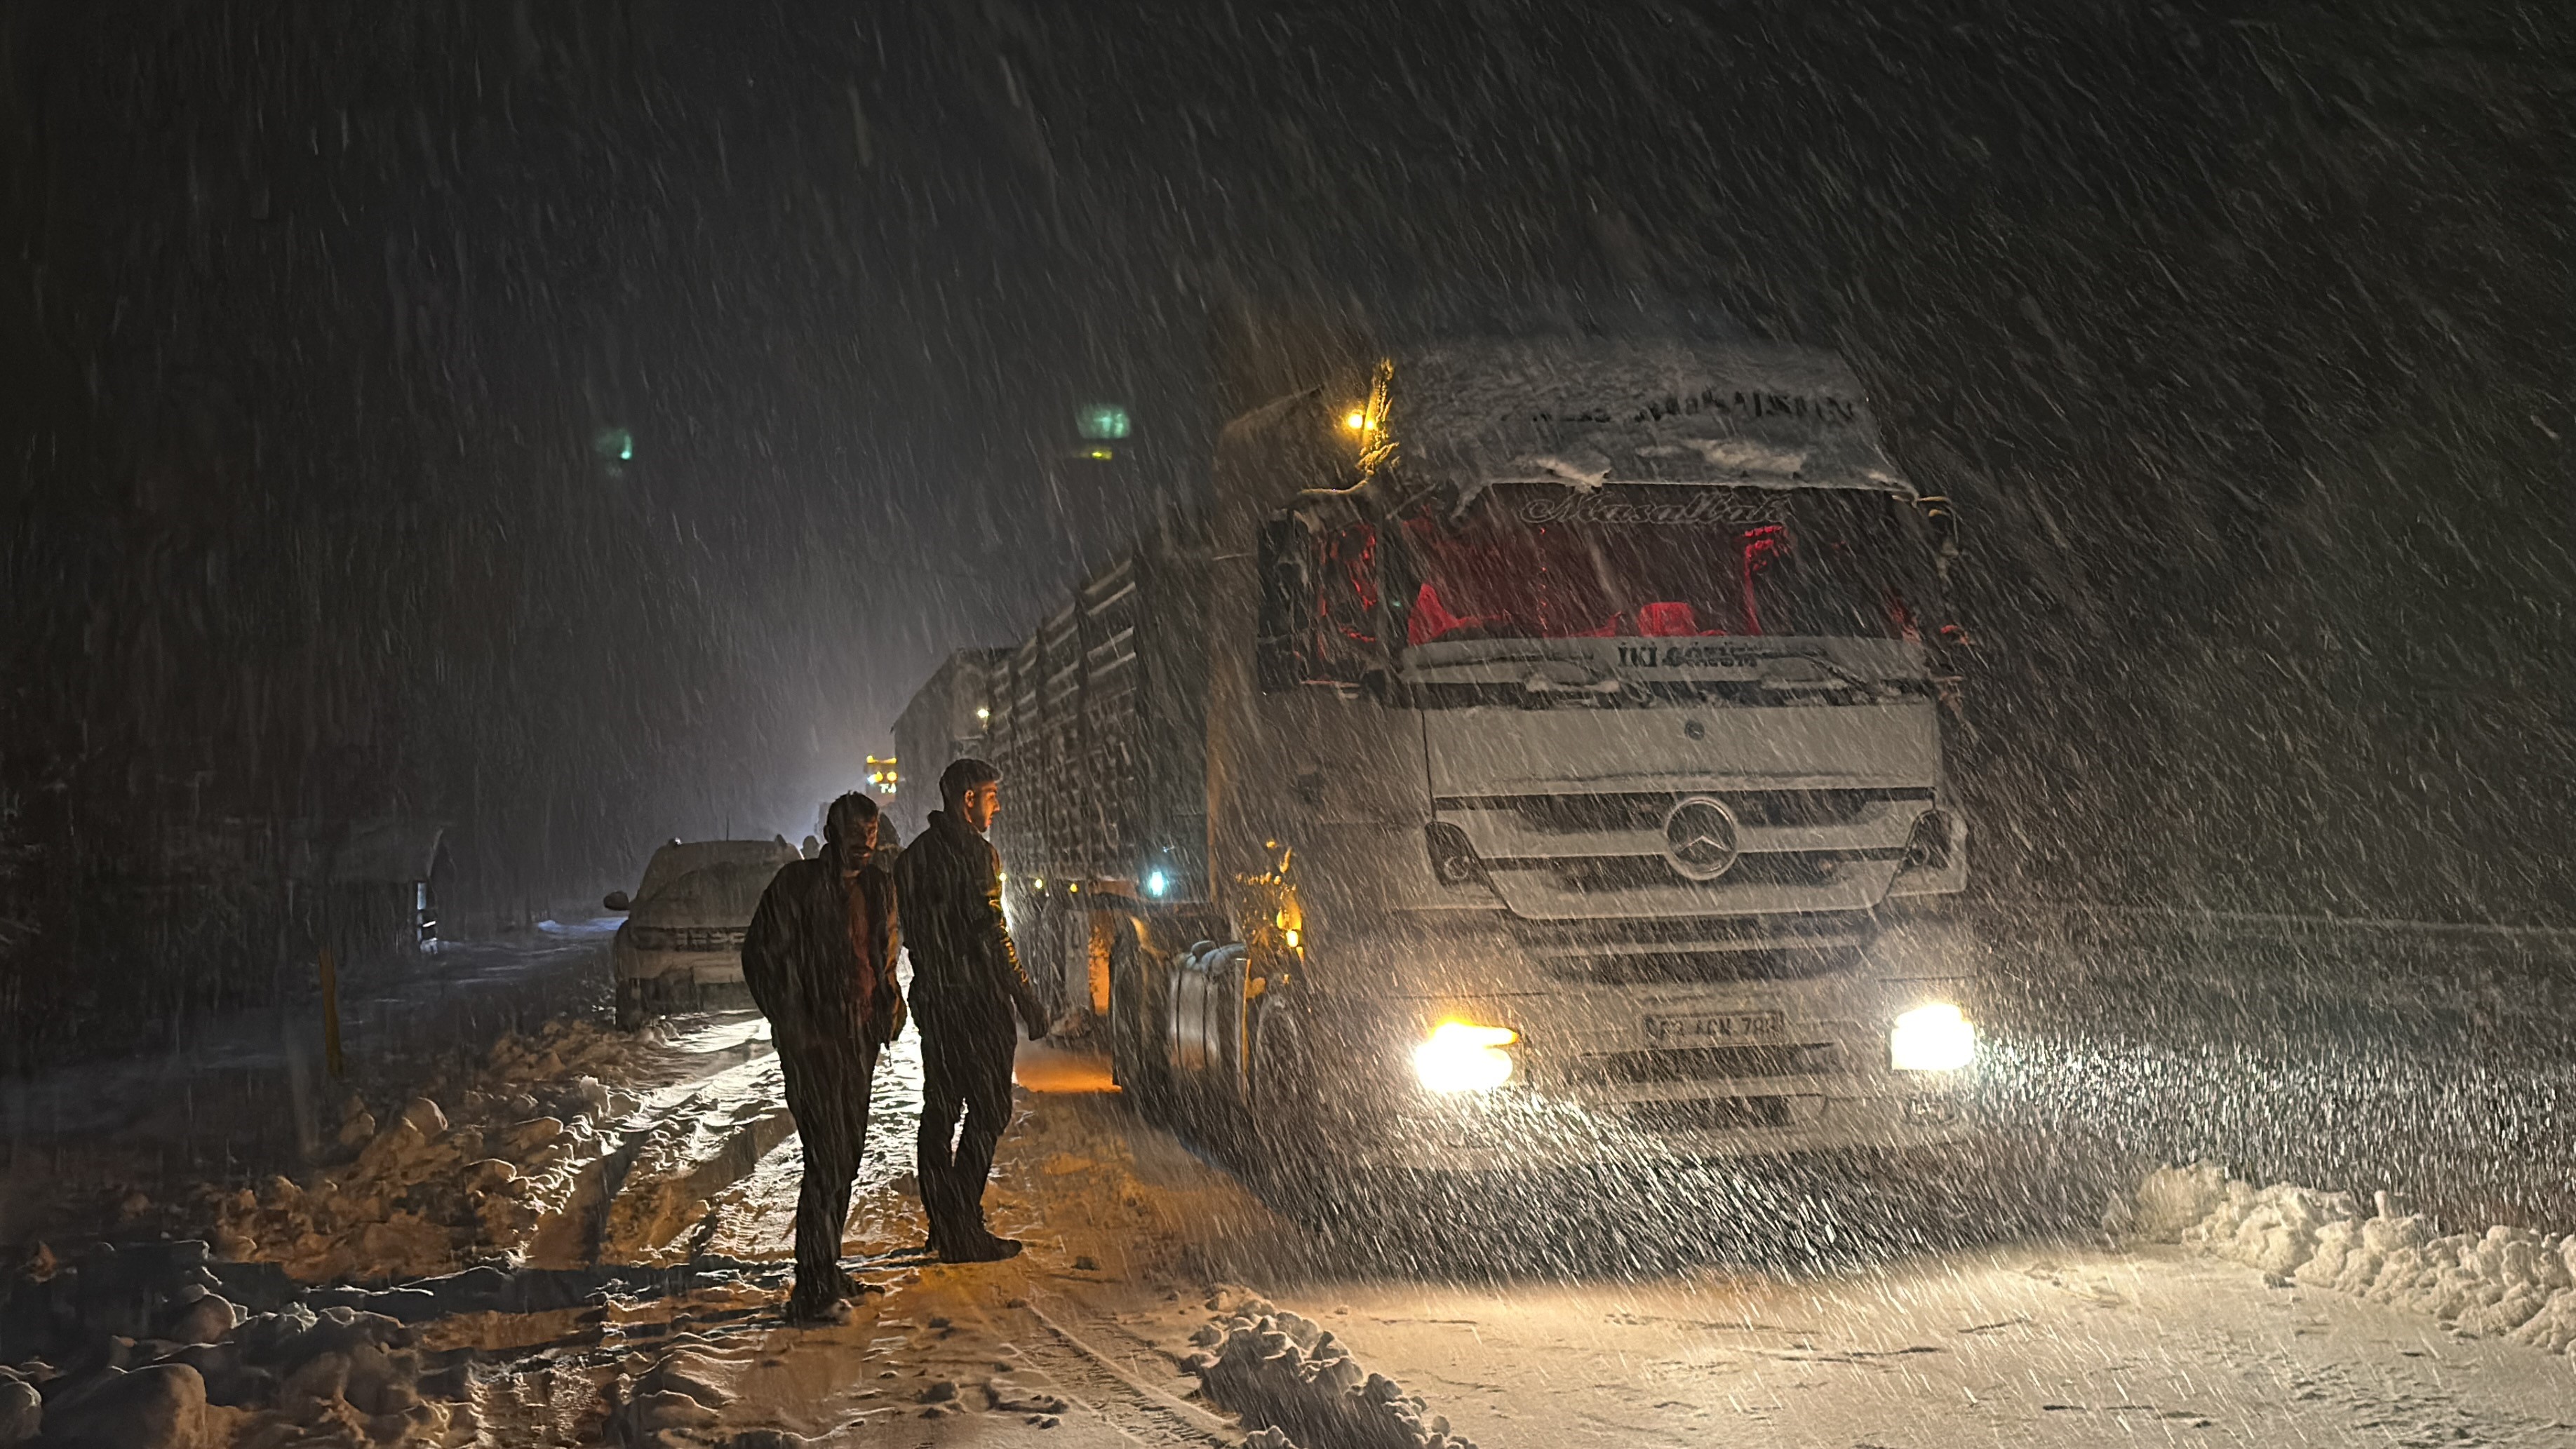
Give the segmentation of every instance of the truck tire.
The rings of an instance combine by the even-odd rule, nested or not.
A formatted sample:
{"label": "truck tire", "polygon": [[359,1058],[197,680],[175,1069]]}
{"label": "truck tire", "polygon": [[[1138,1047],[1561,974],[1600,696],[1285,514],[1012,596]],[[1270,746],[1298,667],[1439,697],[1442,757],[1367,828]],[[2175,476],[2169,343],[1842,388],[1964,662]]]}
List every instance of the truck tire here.
{"label": "truck tire", "polygon": [[1064,911],[1056,902],[1040,896],[1032,905],[1027,925],[1014,935],[1023,969],[1047,1010],[1050,1021],[1060,1015],[1061,941]]}
{"label": "truck tire", "polygon": [[1309,1228],[1325,1227],[1337,1184],[1345,1179],[1337,1164],[1331,1123],[1327,1122],[1295,1005],[1281,996],[1265,995],[1249,1011],[1248,1077],[1237,1171],[1275,1208]]}
{"label": "truck tire", "polygon": [[1162,993],[1155,978],[1159,969],[1142,948],[1133,922],[1121,917],[1113,927],[1110,945],[1110,1054],[1113,1080],[1147,1119],[1161,1121],[1171,1107],[1165,1023],[1160,1008]]}

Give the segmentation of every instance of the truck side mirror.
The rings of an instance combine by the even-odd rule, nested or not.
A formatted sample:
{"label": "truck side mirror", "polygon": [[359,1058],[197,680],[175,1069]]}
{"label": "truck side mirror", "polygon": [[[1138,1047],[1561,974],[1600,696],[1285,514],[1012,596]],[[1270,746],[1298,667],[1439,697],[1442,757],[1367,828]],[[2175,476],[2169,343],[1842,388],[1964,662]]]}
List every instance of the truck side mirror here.
{"label": "truck side mirror", "polygon": [[621,890],[608,893],[603,899],[602,904],[609,912],[625,912],[630,909],[631,899],[626,892]]}
{"label": "truck side mirror", "polygon": [[1936,571],[1946,581],[1950,567],[1960,554],[1960,542],[1958,521],[1949,498],[1943,495],[1924,495],[1917,500],[1931,537]]}
{"label": "truck side mirror", "polygon": [[1309,628],[1315,612],[1313,580],[1309,560],[1311,545],[1307,529],[1293,517],[1264,521],[1259,531],[1256,553],[1260,592],[1256,645],[1257,683],[1263,694],[1294,690],[1314,674]]}

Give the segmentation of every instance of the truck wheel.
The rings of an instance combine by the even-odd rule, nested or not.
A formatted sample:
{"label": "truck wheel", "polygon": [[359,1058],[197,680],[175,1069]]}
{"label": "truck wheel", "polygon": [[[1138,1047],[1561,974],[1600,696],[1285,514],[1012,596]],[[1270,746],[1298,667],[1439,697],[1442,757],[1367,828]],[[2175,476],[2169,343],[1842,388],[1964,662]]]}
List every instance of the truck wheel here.
{"label": "truck wheel", "polygon": [[1025,923],[1014,935],[1023,969],[1048,1012],[1050,1021],[1060,1014],[1059,1003],[1061,911],[1054,902],[1041,897],[1031,904]]}
{"label": "truck wheel", "polygon": [[1242,1164],[1243,1174],[1278,1210],[1309,1227],[1325,1226],[1333,1185],[1344,1180],[1332,1162],[1331,1126],[1326,1120],[1295,1008],[1278,997],[1265,996],[1255,1003],[1251,1018],[1250,1067],[1245,1106],[1248,1119],[1241,1141],[1251,1160]]}
{"label": "truck wheel", "polygon": [[1122,917],[1114,925],[1110,945],[1110,1051],[1113,1080],[1149,1120],[1160,1120],[1169,1108],[1170,1096],[1163,1024],[1158,1006],[1161,993],[1155,989],[1151,967],[1132,923]]}

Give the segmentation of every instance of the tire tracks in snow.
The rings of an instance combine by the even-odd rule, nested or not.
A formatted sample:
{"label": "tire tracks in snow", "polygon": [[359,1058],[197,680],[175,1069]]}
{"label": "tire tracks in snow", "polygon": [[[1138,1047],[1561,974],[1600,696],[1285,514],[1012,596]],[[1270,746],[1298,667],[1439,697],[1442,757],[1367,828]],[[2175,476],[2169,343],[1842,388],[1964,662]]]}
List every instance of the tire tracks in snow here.
{"label": "tire tracks in snow", "polygon": [[778,1059],[765,1042],[746,1041],[724,1055],[745,1057],[650,1093],[640,1108],[618,1124],[616,1145],[584,1166],[578,1188],[531,1245],[530,1261],[549,1267],[589,1267],[604,1261],[654,1262],[671,1256],[668,1248],[700,1223],[688,1210],[752,1174],[766,1155],[794,1134],[793,1122],[784,1103]]}
{"label": "tire tracks in snow", "polygon": [[[1052,1299],[1047,1309],[1024,1297],[1008,1300],[998,1313],[1023,1316],[1035,1330],[1012,1338],[1032,1367],[1045,1374],[1060,1395],[1141,1445],[1235,1445],[1241,1442],[1242,1430],[1235,1422],[1152,1385],[1132,1372],[1137,1360],[1148,1357],[1169,1369],[1176,1368],[1169,1356],[1153,1345],[1082,1309],[1070,1300]],[[1125,1365],[1101,1344],[1125,1337],[1132,1346]],[[1005,1327],[988,1308],[987,1321],[998,1333]]]}

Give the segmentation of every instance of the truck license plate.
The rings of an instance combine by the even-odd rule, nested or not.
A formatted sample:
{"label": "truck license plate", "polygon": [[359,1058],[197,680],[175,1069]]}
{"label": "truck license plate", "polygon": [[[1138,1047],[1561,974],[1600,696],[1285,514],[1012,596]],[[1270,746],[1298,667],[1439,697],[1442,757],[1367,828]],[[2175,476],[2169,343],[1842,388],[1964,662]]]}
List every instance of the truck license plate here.
{"label": "truck license plate", "polygon": [[1681,1047],[1777,1037],[1784,1032],[1784,1015],[1776,1010],[1719,1014],[1682,1016],[1649,1016],[1642,1022],[1647,1038],[1660,1045]]}

